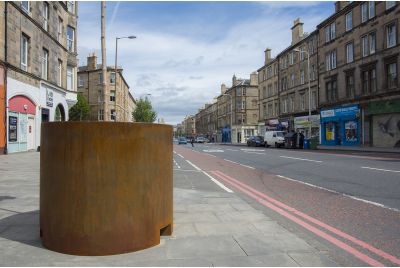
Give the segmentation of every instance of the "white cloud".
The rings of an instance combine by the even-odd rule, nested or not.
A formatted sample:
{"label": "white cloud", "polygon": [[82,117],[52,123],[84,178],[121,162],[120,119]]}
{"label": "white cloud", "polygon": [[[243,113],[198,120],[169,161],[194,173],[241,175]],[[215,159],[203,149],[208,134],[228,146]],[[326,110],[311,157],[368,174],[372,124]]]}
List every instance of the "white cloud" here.
{"label": "white cloud", "polygon": [[[225,32],[221,33],[221,38],[213,42],[195,39],[190,35],[184,36],[173,32],[165,33],[144,30],[137,24],[127,21],[113,20],[112,33],[107,32],[107,59],[108,65],[114,65],[115,36],[135,35],[139,38],[132,40],[120,40],[118,44],[118,62],[124,69],[124,75],[130,86],[134,97],[139,98],[142,94],[151,93],[151,101],[159,116],[165,119],[167,123],[175,124],[181,122],[186,114],[194,114],[206,103],[210,103],[219,92],[221,82],[230,87],[232,75],[244,78],[248,78],[251,72],[255,71],[263,65],[265,47],[271,47],[273,56],[290,45],[291,34],[290,29],[295,18],[291,12],[285,12],[285,8],[276,7],[280,3],[270,3],[263,6],[265,15],[256,17],[250,20],[246,20]],[[85,22],[85,28],[79,29],[78,48],[81,64],[85,64],[87,55],[95,50],[100,56],[100,15],[97,21]],[[301,16],[306,31],[312,31],[323,18],[323,14],[310,12]],[[212,24],[206,26],[212,31]]]}

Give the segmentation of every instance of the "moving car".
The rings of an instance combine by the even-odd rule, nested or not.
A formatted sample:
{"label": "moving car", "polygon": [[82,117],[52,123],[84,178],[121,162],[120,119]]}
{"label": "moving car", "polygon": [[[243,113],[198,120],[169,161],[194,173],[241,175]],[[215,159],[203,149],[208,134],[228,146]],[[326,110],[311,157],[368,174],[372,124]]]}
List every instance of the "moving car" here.
{"label": "moving car", "polygon": [[247,146],[256,146],[254,147],[260,146],[264,146],[264,137],[260,136],[250,136],[247,140]]}
{"label": "moving car", "polygon": [[195,143],[203,143],[207,142],[207,139],[203,137],[197,137],[195,141],[197,142]]}
{"label": "moving car", "polygon": [[283,147],[285,143],[285,132],[283,131],[266,131],[264,135],[265,147],[268,147],[273,145],[277,148],[279,147]]}
{"label": "moving car", "polygon": [[180,137],[178,140],[178,144],[187,144],[187,141],[185,137]]}

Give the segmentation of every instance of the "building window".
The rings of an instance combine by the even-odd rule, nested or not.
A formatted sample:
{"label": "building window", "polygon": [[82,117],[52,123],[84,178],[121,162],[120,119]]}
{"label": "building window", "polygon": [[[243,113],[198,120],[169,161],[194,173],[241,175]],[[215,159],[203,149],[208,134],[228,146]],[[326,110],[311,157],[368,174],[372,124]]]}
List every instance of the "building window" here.
{"label": "building window", "polygon": [[20,53],[21,67],[22,70],[27,71],[28,69],[28,62],[29,44],[29,38],[23,34],[22,33],[21,40],[21,49]]}
{"label": "building window", "polygon": [[330,41],[335,39],[336,33],[336,25],[334,21],[332,24],[328,25],[325,29],[325,41],[326,43]]}
{"label": "building window", "polygon": [[311,78],[309,79],[314,80],[316,79],[315,65],[311,65]]}
{"label": "building window", "polygon": [[30,11],[30,5],[29,1],[21,1],[21,7],[24,11],[29,13]]}
{"label": "building window", "polygon": [[115,92],[116,91],[112,90],[110,92],[110,102],[115,102]]}
{"label": "building window", "polygon": [[352,19],[353,15],[351,14],[353,14],[351,10],[350,12],[346,14],[346,31],[350,31],[351,30],[353,26]]}
{"label": "building window", "polygon": [[244,110],[246,107],[246,102],[244,101],[242,101],[241,109]]}
{"label": "building window", "polygon": [[103,91],[102,90],[98,90],[98,102],[101,103],[103,102]]}
{"label": "building window", "polygon": [[116,119],[116,113],[114,109],[111,109],[111,120],[115,121]]}
{"label": "building window", "polygon": [[263,105],[263,109],[265,117],[269,116],[268,115],[266,107],[266,106],[265,102]]}
{"label": "building window", "polygon": [[104,110],[103,109],[99,109],[98,114],[98,119],[99,121],[103,121],[104,119]]}
{"label": "building window", "polygon": [[266,88],[264,85],[262,92],[263,95],[261,96],[264,98],[268,97],[267,96]]}
{"label": "building window", "polygon": [[336,50],[334,50],[332,51],[326,55],[326,71],[328,71],[332,70],[336,68]]}
{"label": "building window", "polygon": [[287,113],[287,98],[285,98],[282,102],[282,111],[283,113]]}
{"label": "building window", "polygon": [[353,98],[355,93],[354,82],[354,73],[350,73],[346,74],[346,96],[349,98]]}
{"label": "building window", "polygon": [[78,87],[83,87],[84,85],[84,80],[82,75],[79,75],[78,78]]}
{"label": "building window", "polygon": [[242,88],[242,96],[246,96],[246,88]]}
{"label": "building window", "polygon": [[74,70],[73,72],[74,68],[71,66],[67,66],[67,90],[74,91]]}
{"label": "building window", "polygon": [[337,99],[337,81],[335,80],[331,80],[330,82],[326,83],[326,97],[328,102],[335,102]]}
{"label": "building window", "polygon": [[41,67],[41,78],[47,80],[48,78],[48,50],[44,48],[43,48],[42,52]]}
{"label": "building window", "polygon": [[302,86],[305,82],[305,75],[304,70],[301,70],[300,73],[300,83]]}
{"label": "building window", "polygon": [[110,73],[110,84],[115,84],[115,72],[111,72],[113,73]]}
{"label": "building window", "polygon": [[74,14],[75,12],[74,1],[67,1],[67,9],[69,12]]}
{"label": "building window", "polygon": [[59,58],[58,62],[57,73],[57,78],[58,86],[60,86],[61,88],[62,84],[62,62]]}
{"label": "building window", "polygon": [[371,92],[375,92],[377,87],[376,86],[376,69],[375,68],[371,69],[362,71],[362,93],[365,94],[370,94]]}
{"label": "building window", "polygon": [[74,31],[75,31],[73,27],[68,26],[67,29],[67,50],[70,52],[74,52]]}
{"label": "building window", "polygon": [[273,106],[271,102],[269,105],[268,103],[268,113],[269,117],[273,116]]}
{"label": "building window", "polygon": [[386,27],[386,36],[387,48],[389,48],[395,46],[397,42],[396,37],[396,27],[395,23],[393,23],[387,26]]}
{"label": "building window", "polygon": [[316,91],[312,91],[311,99],[312,109],[315,109],[317,106],[317,99],[316,95],[317,97],[316,93],[317,95]]}
{"label": "building window", "polygon": [[291,74],[291,81],[290,79],[291,83],[291,87],[294,87],[295,85],[295,75],[293,74]]}
{"label": "building window", "polygon": [[63,29],[63,21],[59,16],[58,18],[57,33],[57,39],[60,43],[61,42]]}
{"label": "building window", "polygon": [[391,64],[387,64],[387,81],[388,89],[397,88],[398,84],[397,71],[397,63],[389,63]]}
{"label": "building window", "polygon": [[295,103],[294,100],[294,94],[292,94],[291,96],[290,94],[289,101],[290,105],[289,107],[291,112],[294,112]]}
{"label": "building window", "polygon": [[373,1],[369,1],[371,2],[366,2],[361,5],[361,22],[363,23],[372,18],[375,17],[375,2]]}
{"label": "building window", "polygon": [[289,65],[293,65],[294,63],[294,54],[292,51],[289,55]]}
{"label": "building window", "polygon": [[346,62],[349,63],[353,62],[354,59],[353,54],[353,43],[348,43],[346,46]]}
{"label": "building window", "polygon": [[48,31],[48,27],[49,13],[49,4],[47,2],[43,2],[43,26],[44,30]]}
{"label": "building window", "polygon": [[362,37],[362,56],[365,57],[369,55],[374,54],[376,50],[376,33],[374,32],[371,33]]}
{"label": "building window", "polygon": [[396,6],[396,1],[387,1],[385,2],[386,4],[386,10],[390,9],[395,6]]}
{"label": "building window", "polygon": [[305,110],[305,93],[301,93],[303,94],[300,94],[300,108],[302,111]]}

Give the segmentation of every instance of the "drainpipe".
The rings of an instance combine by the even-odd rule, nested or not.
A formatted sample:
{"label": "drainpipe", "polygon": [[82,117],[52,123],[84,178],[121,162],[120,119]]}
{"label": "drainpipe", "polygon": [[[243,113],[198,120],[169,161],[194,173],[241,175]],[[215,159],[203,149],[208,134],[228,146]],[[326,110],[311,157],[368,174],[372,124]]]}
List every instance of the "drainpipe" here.
{"label": "drainpipe", "polygon": [[4,54],[5,58],[4,79],[5,100],[4,107],[5,107],[4,124],[6,126],[5,133],[5,141],[4,154],[8,154],[7,141],[7,130],[8,132],[7,125],[7,121],[8,107],[7,102],[8,104],[7,97],[7,72],[8,58],[7,47],[8,49],[7,42],[8,39],[7,36],[8,31],[7,30],[8,26],[7,21],[8,23],[8,3],[9,2],[5,1],[5,10],[4,15],[5,13],[5,19],[4,23],[5,31],[4,30],[5,35]]}

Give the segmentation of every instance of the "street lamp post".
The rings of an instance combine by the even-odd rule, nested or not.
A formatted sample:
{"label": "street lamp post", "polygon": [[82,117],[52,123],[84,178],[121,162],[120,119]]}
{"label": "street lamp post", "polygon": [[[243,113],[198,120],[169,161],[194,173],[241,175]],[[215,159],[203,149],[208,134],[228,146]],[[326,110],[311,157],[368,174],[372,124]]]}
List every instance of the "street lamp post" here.
{"label": "street lamp post", "polygon": [[116,43],[115,58],[114,75],[115,75],[114,84],[114,95],[115,93],[114,100],[114,105],[115,109],[114,113],[114,121],[117,121],[117,76],[117,64],[118,46],[118,40],[121,39],[134,39],[137,37],[135,36],[127,36],[125,37],[116,37]]}
{"label": "street lamp post", "polygon": [[233,109],[232,100],[232,96],[229,94],[225,94],[227,93],[221,95],[225,96],[229,96],[230,97],[231,115],[230,120],[231,136],[231,143],[233,143],[232,140],[233,128],[232,124],[233,120]]}
{"label": "street lamp post", "polygon": [[310,57],[309,52],[298,49],[294,49],[294,51],[301,53],[306,53],[307,55],[307,62],[308,80],[308,115],[309,133],[308,138],[312,137],[311,136],[312,127],[311,120],[311,93],[310,80],[311,76],[310,71]]}

